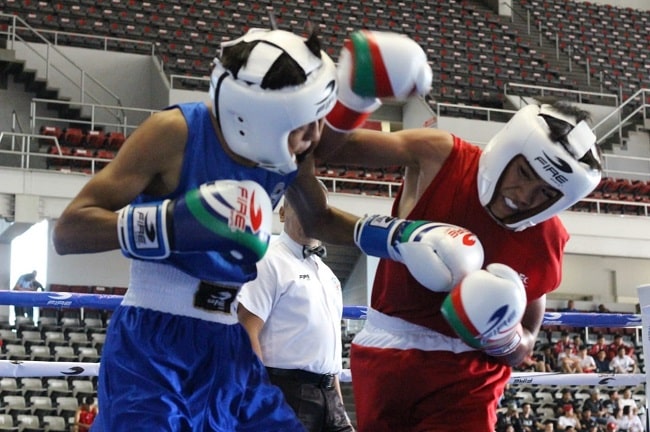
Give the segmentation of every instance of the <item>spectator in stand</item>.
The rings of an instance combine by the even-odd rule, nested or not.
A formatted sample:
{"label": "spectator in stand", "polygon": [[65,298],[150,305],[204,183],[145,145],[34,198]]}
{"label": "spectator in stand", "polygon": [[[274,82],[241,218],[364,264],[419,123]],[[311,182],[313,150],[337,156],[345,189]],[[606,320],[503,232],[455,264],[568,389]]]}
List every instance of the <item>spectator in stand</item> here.
{"label": "spectator in stand", "polygon": [[617,333],[614,337],[614,341],[608,346],[608,356],[611,361],[618,353],[620,347],[624,347],[626,354],[634,359],[635,357],[634,351],[634,347],[624,342],[622,335]]}
{"label": "spectator in stand", "polygon": [[537,432],[542,426],[532,408],[531,404],[527,402],[522,404],[522,411],[519,417],[523,432]]}
{"label": "spectator in stand", "polygon": [[594,418],[590,409],[582,407],[584,408],[580,413],[579,418],[581,426],[580,430],[587,431],[593,426],[598,426],[598,424]]}
{"label": "spectator in stand", "polygon": [[619,430],[627,432],[644,432],[645,428],[639,416],[635,412],[637,408],[627,405],[621,409],[621,415],[618,421]]}
{"label": "spectator in stand", "polygon": [[624,346],[619,346],[617,354],[610,362],[610,369],[615,373],[625,374],[628,373],[634,373],[636,370],[636,362],[631,356],[627,354],[627,348]]}
{"label": "spectator in stand", "polygon": [[611,310],[607,308],[604,304],[599,304],[597,310],[598,313],[611,313]]}
{"label": "spectator in stand", "polygon": [[[34,270],[32,272],[21,275],[18,279],[14,287],[14,291],[26,291],[30,292],[43,291],[44,289],[41,283],[36,280],[37,272],[38,271]],[[34,315],[34,307],[30,306],[14,306],[15,313],[16,317],[27,317],[33,319]]]}
{"label": "spectator in stand", "polygon": [[576,414],[574,408],[573,404],[565,404],[563,407],[562,414],[558,418],[558,430],[562,431],[566,431],[568,427],[572,427],[576,430],[581,430],[582,428],[580,420]]}
{"label": "spectator in stand", "polygon": [[622,413],[621,417],[618,422],[619,426],[619,430],[624,430],[627,432],[644,432],[645,430],[644,426],[640,418],[634,411],[636,407],[624,406],[622,409]]}
{"label": "spectator in stand", "polygon": [[576,348],[572,339],[568,331],[562,330],[560,339],[555,343],[554,350],[556,356],[558,356],[565,351],[565,347],[568,346],[570,347],[572,352],[576,352]]}
{"label": "spectator in stand", "polygon": [[557,356],[554,351],[554,348],[552,344],[545,344],[543,351],[544,370],[540,370],[543,372],[550,372],[559,371],[559,365],[557,361]]}
{"label": "spectator in stand", "polygon": [[610,362],[608,358],[605,350],[599,350],[594,360],[597,367],[596,372],[601,373],[607,373],[611,372],[610,366]]}
{"label": "spectator in stand", "polygon": [[578,312],[578,311],[575,307],[574,300],[568,300],[567,302],[567,306],[564,308],[560,308],[559,311],[562,312]]}
{"label": "spectator in stand", "polygon": [[605,424],[607,411],[603,403],[600,399],[600,392],[597,388],[593,388],[590,392],[590,397],[585,400],[582,407],[582,412],[589,410],[591,415],[592,419],[600,424]]}
{"label": "spectator in stand", "polygon": [[537,355],[534,351],[531,355],[527,355],[521,364],[513,368],[513,370],[525,372],[538,372],[538,359]]}
{"label": "spectator in stand", "polygon": [[561,397],[555,401],[555,408],[556,416],[561,415],[564,411],[566,405],[571,405],[575,411],[578,409],[577,401],[574,399],[570,389],[566,388],[561,391]]}
{"label": "spectator in stand", "polygon": [[513,402],[516,406],[518,400],[516,396],[517,390],[507,383],[504,389],[503,394],[499,402],[499,407],[504,408],[508,408]]}
{"label": "spectator in stand", "polygon": [[582,338],[579,334],[575,334],[572,338],[572,340],[574,348],[574,354],[578,354],[579,348],[580,346],[585,345],[585,344],[582,339]]}
{"label": "spectator in stand", "polygon": [[558,355],[558,363],[560,367],[561,372],[566,373],[577,373],[581,372],[579,364],[579,357],[573,353],[572,347],[569,345],[564,345],[564,351]]}
{"label": "spectator in stand", "polygon": [[593,357],[588,354],[588,347],[585,345],[581,345],[578,354],[578,365],[580,372],[587,373],[591,373],[596,371],[597,366]]}
{"label": "spectator in stand", "polygon": [[636,401],[635,401],[632,396],[632,392],[630,388],[625,388],[621,397],[619,401],[619,407],[622,408],[627,407],[625,406],[636,407]]}
{"label": "spectator in stand", "polygon": [[[622,418],[622,409],[618,407],[616,408],[615,408],[612,414],[608,418],[608,424],[607,422],[608,431],[611,430],[617,431],[621,429],[622,424],[624,421]],[[615,426],[615,428],[613,428],[609,425],[613,423]]]}
{"label": "spectator in stand", "polygon": [[[551,363],[547,358],[547,354],[545,353],[546,349],[541,352],[535,352],[532,357],[533,361],[534,371],[537,372],[553,372],[554,370],[551,365]],[[552,349],[549,354],[552,358],[552,363],[556,364],[555,363],[554,356],[552,353]]]}
{"label": "spectator in stand", "polygon": [[544,422],[544,426],[543,427],[542,432],[555,432],[555,423],[554,421],[549,419]]}
{"label": "spectator in stand", "polygon": [[75,415],[74,432],[88,432],[98,412],[98,410],[94,397],[89,396],[84,398],[83,402],[80,405]]}
{"label": "spectator in stand", "polygon": [[620,408],[620,395],[617,389],[612,389],[609,393],[609,397],[607,400],[603,401],[603,405],[606,410],[609,417],[615,416],[615,411]]}
{"label": "spectator in stand", "polygon": [[[627,417],[628,421],[628,432],[645,432],[644,422],[643,422],[638,414],[638,408],[635,406],[631,407],[623,407],[623,417]],[[627,414],[625,413],[627,409]]]}
{"label": "spectator in stand", "polygon": [[[522,427],[518,408],[516,403],[511,402],[505,412],[502,411],[497,414],[496,432],[507,432],[508,430],[512,430],[516,432],[523,432],[524,430]],[[513,429],[508,429],[509,426]]]}
{"label": "spectator in stand", "polygon": [[590,347],[589,354],[595,357],[597,356],[598,352],[602,350],[606,353],[608,352],[609,346],[607,343],[603,334],[599,333],[598,335],[597,333],[596,343]]}

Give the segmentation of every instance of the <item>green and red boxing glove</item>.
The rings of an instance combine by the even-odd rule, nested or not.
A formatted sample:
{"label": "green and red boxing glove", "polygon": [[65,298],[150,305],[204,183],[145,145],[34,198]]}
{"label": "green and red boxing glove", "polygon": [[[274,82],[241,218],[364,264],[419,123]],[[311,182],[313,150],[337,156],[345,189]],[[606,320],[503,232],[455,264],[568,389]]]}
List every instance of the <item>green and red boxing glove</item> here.
{"label": "green and red boxing glove", "polygon": [[429,92],[432,81],[432,72],[424,51],[416,42],[404,35],[390,32],[381,32],[364,30],[353,32],[345,43],[338,62],[338,75],[339,87],[337,103],[334,108],[326,117],[326,121],[332,129],[342,132],[348,132],[362,125],[372,112],[376,110],[381,104],[380,98],[393,98],[401,101],[413,95],[424,95]]}
{"label": "green and red boxing glove", "polygon": [[447,321],[460,339],[471,346],[482,350],[489,355],[498,357],[510,354],[516,350],[521,342],[523,330],[521,323],[527,304],[526,292],[520,277],[513,269],[506,265],[494,263],[487,266],[485,270],[478,270],[467,275],[459,284],[454,287],[444,301],[441,310]]}

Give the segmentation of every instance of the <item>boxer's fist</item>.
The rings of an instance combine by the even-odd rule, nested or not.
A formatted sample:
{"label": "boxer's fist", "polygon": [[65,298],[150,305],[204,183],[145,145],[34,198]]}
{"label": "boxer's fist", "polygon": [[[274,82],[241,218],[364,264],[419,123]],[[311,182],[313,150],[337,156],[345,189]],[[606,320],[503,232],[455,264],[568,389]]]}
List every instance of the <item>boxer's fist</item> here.
{"label": "boxer's fist", "polygon": [[127,206],[120,211],[118,217],[118,236],[122,251],[127,257],[143,259],[163,259],[169,256],[171,252],[194,252],[211,251],[218,252],[227,260],[236,264],[253,264],[263,257],[268,247],[271,233],[272,209],[270,199],[265,191],[258,183],[251,181],[219,180],[189,191],[175,200],[134,204]]}
{"label": "boxer's fist", "polygon": [[411,221],[385,216],[367,216],[356,222],[354,239],[359,248],[367,254],[383,258],[389,258],[405,264],[412,276],[421,284],[432,291],[445,292],[449,290],[471,272],[480,269],[483,263],[483,248],[477,237],[466,229],[453,225],[423,221]]}
{"label": "boxer's fist", "polygon": [[460,338],[470,346],[481,349],[492,356],[501,356],[506,355],[514,351],[520,343],[523,329],[520,323],[526,308],[526,292],[520,277],[514,270],[503,264],[494,263],[487,266],[486,270],[478,270],[465,277],[459,284],[454,287],[443,303],[441,310],[448,323]]}
{"label": "boxer's fist", "polygon": [[364,31],[353,32],[346,41],[338,62],[338,79],[339,83],[338,100],[334,109],[327,115],[326,120],[333,129],[345,132],[360,127],[370,114],[379,107],[381,103],[378,98],[395,98],[402,101],[412,95],[425,95],[431,89],[432,73],[423,50],[416,42],[404,35],[388,32]]}

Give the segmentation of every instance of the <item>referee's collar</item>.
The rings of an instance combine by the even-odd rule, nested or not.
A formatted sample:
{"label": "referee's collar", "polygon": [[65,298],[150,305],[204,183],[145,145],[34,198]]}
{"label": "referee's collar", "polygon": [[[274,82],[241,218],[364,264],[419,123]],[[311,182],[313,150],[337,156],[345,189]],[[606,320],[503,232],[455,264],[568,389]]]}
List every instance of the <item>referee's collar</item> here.
{"label": "referee's collar", "polygon": [[287,245],[292,254],[299,260],[303,260],[303,245],[293,240],[285,231],[281,231],[279,238],[283,243]]}
{"label": "referee's collar", "polygon": [[279,240],[283,242],[288,247],[291,252],[297,259],[302,260],[306,259],[303,254],[303,247],[305,246],[297,242],[290,237],[286,231],[282,231],[279,236]]}

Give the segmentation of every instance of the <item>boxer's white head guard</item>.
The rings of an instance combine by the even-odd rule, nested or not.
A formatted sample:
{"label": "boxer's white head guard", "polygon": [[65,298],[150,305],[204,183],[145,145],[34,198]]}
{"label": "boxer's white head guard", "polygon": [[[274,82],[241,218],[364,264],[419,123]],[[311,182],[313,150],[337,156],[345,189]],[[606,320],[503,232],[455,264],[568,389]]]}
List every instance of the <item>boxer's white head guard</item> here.
{"label": "boxer's white head guard", "polygon": [[[480,158],[478,176],[478,191],[481,204],[487,208],[491,201],[505,169],[515,156],[522,155],[540,178],[558,191],[557,197],[536,208],[522,212],[515,220],[499,221],[509,229],[520,231],[544,221],[573,205],[593,190],[598,184],[601,178],[601,171],[581,161],[590,152],[596,161],[600,161],[596,145],[596,138],[585,120],[576,123],[576,119],[560,112],[549,105],[530,105],[517,112],[501,131],[491,139]],[[549,126],[543,116],[557,118],[574,126],[561,142],[551,138]]]}
{"label": "boxer's white head guard", "polygon": [[[290,32],[279,30],[251,29],[242,37],[222,44],[222,49],[243,42],[257,42],[243,66],[234,74],[223,66],[219,59],[215,59],[210,85],[210,95],[215,115],[228,146],[237,154],[259,164],[262,168],[283,174],[297,170],[296,157],[289,152],[288,137],[292,130],[323,118],[335,105],[337,89],[335,65],[326,53],[321,52],[321,59],[311,52],[304,39]],[[262,84],[265,77],[282,54],[288,54],[303,71],[306,78],[305,83],[276,89],[263,88]]]}

